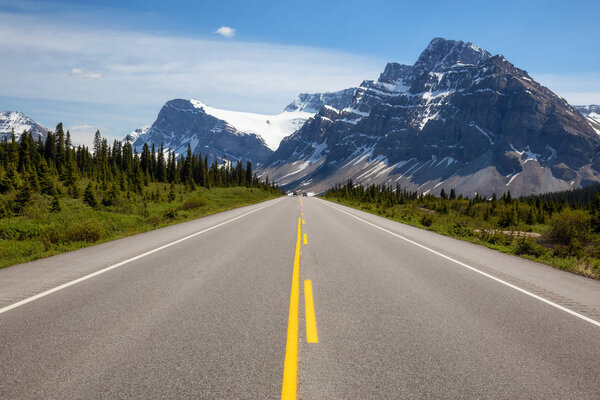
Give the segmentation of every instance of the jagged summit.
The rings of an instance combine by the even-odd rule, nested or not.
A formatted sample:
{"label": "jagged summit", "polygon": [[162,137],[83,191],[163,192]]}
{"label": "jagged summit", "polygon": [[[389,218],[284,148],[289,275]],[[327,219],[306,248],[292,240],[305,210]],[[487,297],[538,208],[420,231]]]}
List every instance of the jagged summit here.
{"label": "jagged summit", "polygon": [[0,111],[0,140],[11,137],[10,136],[13,130],[18,137],[24,131],[31,132],[35,140],[41,137],[41,138],[45,139],[48,129],[39,124],[29,117],[20,111]]}
{"label": "jagged summit", "polygon": [[470,65],[475,66],[481,61],[491,57],[491,54],[470,42],[456,41],[439,38],[432,39],[427,48],[423,51],[414,65],[415,69],[422,71],[439,72],[458,66]]}
{"label": "jagged summit", "polygon": [[[335,109],[318,108],[319,112],[307,121],[299,131],[285,138],[262,171],[280,184],[289,187],[301,187],[318,192],[351,178],[356,182],[394,185],[398,183],[407,189],[437,194],[444,186],[468,195],[502,193],[508,190],[517,195],[563,190],[585,186],[600,181],[600,124],[593,118],[595,109],[589,108],[578,110],[500,55],[493,56],[473,43],[434,38],[412,66],[389,62],[377,80],[366,80],[355,90],[352,99],[345,104],[330,105]],[[319,95],[304,95],[309,99]]]}

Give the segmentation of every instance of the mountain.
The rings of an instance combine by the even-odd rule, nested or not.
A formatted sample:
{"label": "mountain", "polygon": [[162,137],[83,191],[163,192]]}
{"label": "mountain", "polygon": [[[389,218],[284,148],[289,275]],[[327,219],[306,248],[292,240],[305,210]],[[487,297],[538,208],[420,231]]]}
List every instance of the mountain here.
{"label": "mountain", "polygon": [[42,126],[21,112],[19,111],[0,111],[0,140],[9,139],[13,128],[17,139],[24,131],[31,132],[34,139],[37,140],[41,137],[41,138],[45,139],[48,129]]}
{"label": "mountain", "polygon": [[[510,192],[519,195],[565,190],[600,182],[600,124],[583,116],[579,111],[501,56],[492,54],[471,43],[434,38],[413,65],[389,63],[376,81],[366,80],[358,88],[347,89],[354,94],[333,105],[323,104],[316,115],[308,119],[301,129],[284,139],[260,172],[286,188],[298,188],[318,192],[349,179],[365,184],[385,184],[428,193],[438,193],[443,188],[455,188],[457,192],[469,195]],[[322,97],[318,95],[303,95],[308,102]]]}
{"label": "mountain", "polygon": [[578,105],[572,106],[579,111],[582,115],[591,120],[591,122],[600,123],[600,105],[595,105],[591,104],[593,105],[582,105],[576,106]]}
{"label": "mountain", "polygon": [[[146,126],[146,127],[136,129],[132,132],[129,134],[125,136],[124,141],[129,143],[133,145],[140,136],[145,135],[150,128],[150,126]],[[142,147],[143,149],[143,145],[142,143]]]}
{"label": "mountain", "polygon": [[314,114],[303,110],[290,110],[274,115],[267,115],[224,110],[211,107],[197,100],[186,100],[176,99],[168,102],[162,107],[155,122],[148,128],[138,129],[126,136],[125,140],[132,142],[135,148],[140,152],[145,142],[159,147],[162,143],[165,149],[169,148],[179,154],[186,152],[189,143],[193,152],[208,156],[209,160],[222,160],[223,156],[230,160],[250,160],[257,164],[264,163],[274,151],[268,147],[276,148],[282,138],[290,134],[302,126],[305,121]]}
{"label": "mountain", "polygon": [[350,88],[335,92],[331,92],[312,94],[302,93],[291,103],[283,109],[286,112],[294,112],[303,111],[311,114],[311,116],[318,112],[324,104],[337,108],[341,108],[350,103],[354,97],[358,88]]}

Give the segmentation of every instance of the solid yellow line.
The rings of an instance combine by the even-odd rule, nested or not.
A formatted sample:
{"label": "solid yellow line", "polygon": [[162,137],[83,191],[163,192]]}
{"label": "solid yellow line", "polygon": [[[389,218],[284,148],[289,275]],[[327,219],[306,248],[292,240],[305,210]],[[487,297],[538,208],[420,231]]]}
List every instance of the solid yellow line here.
{"label": "solid yellow line", "polygon": [[301,237],[301,218],[298,219],[296,247],[294,259],[290,300],[287,336],[286,349],[283,378],[281,400],[295,400],[297,392],[297,376],[298,354],[298,319],[299,297],[299,279],[300,259]]}
{"label": "solid yellow line", "polygon": [[318,339],[317,330],[316,320],[314,308],[314,304],[312,286],[311,280],[305,280],[304,283],[305,308],[306,318],[306,335],[308,343],[318,343]]}
{"label": "solid yellow line", "polygon": [[303,242],[306,246],[307,242],[307,236],[305,233],[303,236]]}

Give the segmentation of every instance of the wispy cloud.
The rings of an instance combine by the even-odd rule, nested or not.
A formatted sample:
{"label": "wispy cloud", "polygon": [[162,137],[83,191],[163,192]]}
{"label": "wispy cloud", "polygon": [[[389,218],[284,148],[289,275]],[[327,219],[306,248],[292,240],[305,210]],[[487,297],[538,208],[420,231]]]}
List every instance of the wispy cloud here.
{"label": "wispy cloud", "polygon": [[78,68],[73,68],[69,73],[69,75],[82,77],[83,78],[94,79],[98,79],[102,78],[102,75],[98,73],[86,71],[82,69]]}
{"label": "wispy cloud", "polygon": [[[0,85],[5,99],[16,98],[58,103],[63,102],[55,118],[45,123],[52,127],[61,119],[66,125],[102,125],[116,135],[123,135],[138,127],[152,123],[163,102],[175,98],[197,98],[216,107],[254,112],[273,113],[281,111],[300,92],[331,91],[357,85],[364,79],[375,78],[385,65],[384,60],[374,59],[329,49],[264,43],[199,39],[191,37],[153,34],[114,29],[90,29],[67,20],[60,24],[54,24],[36,15],[0,13],[0,46],[5,62],[0,63]],[[85,112],[87,116],[93,113],[94,105],[111,115],[111,121],[83,119],[79,111],[68,112],[71,104],[86,103]],[[120,118],[112,118],[113,114],[125,114]],[[91,78],[75,80],[74,76]],[[118,122],[127,118],[126,124]]]}
{"label": "wispy cloud", "polygon": [[215,31],[215,33],[225,37],[228,38],[232,38],[235,34],[235,29],[225,26],[223,26],[221,27]]}

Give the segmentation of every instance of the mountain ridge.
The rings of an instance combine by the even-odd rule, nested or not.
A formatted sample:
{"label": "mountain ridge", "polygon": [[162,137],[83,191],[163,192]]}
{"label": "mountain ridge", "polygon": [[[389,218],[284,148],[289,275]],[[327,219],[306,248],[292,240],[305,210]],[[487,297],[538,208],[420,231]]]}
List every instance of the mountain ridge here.
{"label": "mountain ridge", "polygon": [[299,187],[319,192],[350,178],[356,182],[401,185],[411,190],[436,193],[443,187],[452,187],[464,194],[503,192],[509,190],[516,194],[528,194],[574,188],[600,181],[600,164],[598,153],[600,148],[599,125],[583,116],[563,99],[533,80],[525,71],[517,68],[501,55],[494,56],[472,43],[434,38],[412,66],[389,62],[377,81],[363,81],[350,103],[332,110],[323,108],[298,131],[286,138],[261,171],[285,187]]}

